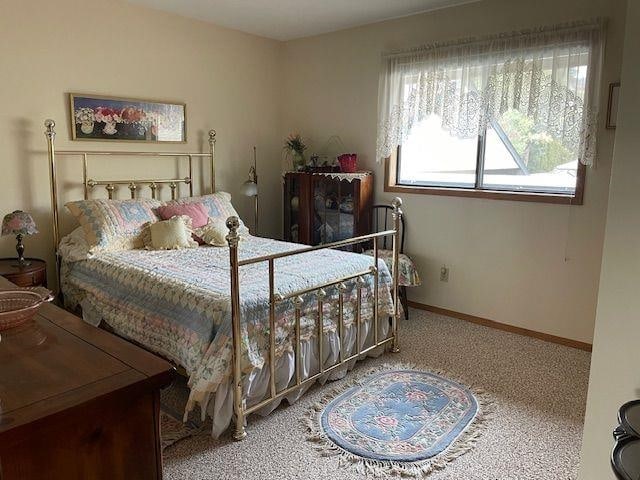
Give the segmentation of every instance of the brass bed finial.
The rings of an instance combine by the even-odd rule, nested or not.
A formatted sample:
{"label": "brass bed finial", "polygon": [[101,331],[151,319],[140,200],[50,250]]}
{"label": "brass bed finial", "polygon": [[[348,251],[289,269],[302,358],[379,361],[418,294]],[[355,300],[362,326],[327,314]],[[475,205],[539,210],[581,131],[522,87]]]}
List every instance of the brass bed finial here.
{"label": "brass bed finial", "polygon": [[394,197],[391,202],[391,206],[394,208],[394,213],[398,214],[397,213],[401,214],[403,213],[401,209],[402,203],[402,199],[398,197]]}
{"label": "brass bed finial", "polygon": [[240,226],[239,218],[236,216],[230,216],[226,221],[226,225],[229,230],[228,236],[227,234],[226,239],[228,241],[230,246],[237,246],[240,237],[238,233],[238,230]]}
{"label": "brass bed finial", "polygon": [[48,120],[45,120],[44,124],[46,128],[46,133],[44,133],[48,135],[51,134],[55,136],[55,131],[53,130],[55,126],[55,121],[51,119],[46,119]]}

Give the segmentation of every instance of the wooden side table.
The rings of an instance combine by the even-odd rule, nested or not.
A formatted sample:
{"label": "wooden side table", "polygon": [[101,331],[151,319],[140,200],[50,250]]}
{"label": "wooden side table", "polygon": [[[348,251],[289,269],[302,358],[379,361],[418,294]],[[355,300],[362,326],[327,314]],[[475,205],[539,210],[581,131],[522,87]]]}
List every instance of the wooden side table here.
{"label": "wooden side table", "polygon": [[24,287],[47,286],[46,262],[43,260],[32,258],[25,259],[31,263],[27,266],[15,266],[18,262],[17,258],[4,258],[0,260],[0,275],[20,287]]}

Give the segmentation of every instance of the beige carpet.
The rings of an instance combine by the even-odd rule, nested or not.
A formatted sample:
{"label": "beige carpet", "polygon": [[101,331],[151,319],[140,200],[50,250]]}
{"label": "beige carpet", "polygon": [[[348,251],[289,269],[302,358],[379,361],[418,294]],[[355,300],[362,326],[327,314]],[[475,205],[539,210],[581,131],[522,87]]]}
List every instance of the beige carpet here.
{"label": "beige carpet", "polygon": [[[401,322],[401,353],[363,361],[357,369],[363,370],[382,363],[413,363],[422,368],[447,371],[456,379],[485,390],[496,400],[494,416],[474,449],[451,463],[443,470],[429,475],[429,480],[562,480],[576,478],[578,468],[590,357],[589,353],[480,326],[438,315],[412,310],[410,320]],[[258,480],[327,479],[361,480],[367,478],[338,467],[337,459],[320,456],[305,439],[305,432],[298,422],[310,405],[337,383],[314,388],[295,405],[282,407],[265,418],[251,416],[246,440],[237,444],[228,437],[215,441],[205,434],[182,440],[164,451],[165,480],[199,479],[254,479]]]}

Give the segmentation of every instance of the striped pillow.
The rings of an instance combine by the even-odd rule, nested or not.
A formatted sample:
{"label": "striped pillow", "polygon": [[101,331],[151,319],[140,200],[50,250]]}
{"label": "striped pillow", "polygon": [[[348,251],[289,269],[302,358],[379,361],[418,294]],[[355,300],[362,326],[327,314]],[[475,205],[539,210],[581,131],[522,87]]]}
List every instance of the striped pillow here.
{"label": "striped pillow", "polygon": [[66,207],[78,221],[84,230],[85,238],[89,244],[91,254],[103,251],[120,250],[142,248],[143,244],[140,234],[144,225],[149,222],[155,222],[159,220],[153,210],[161,205],[160,201],[148,199],[112,200],[102,199],[83,200],[66,203]]}

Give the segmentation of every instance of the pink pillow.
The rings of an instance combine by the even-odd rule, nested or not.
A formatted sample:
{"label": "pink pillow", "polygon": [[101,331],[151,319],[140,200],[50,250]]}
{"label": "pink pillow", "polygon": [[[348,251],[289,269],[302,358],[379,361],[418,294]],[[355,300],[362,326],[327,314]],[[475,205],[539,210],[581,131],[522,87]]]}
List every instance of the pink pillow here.
{"label": "pink pillow", "polygon": [[208,212],[202,203],[194,203],[180,204],[171,202],[172,203],[158,207],[157,212],[158,216],[163,220],[168,220],[175,216],[185,215],[190,217],[192,220],[192,228],[199,228],[208,224]]}

